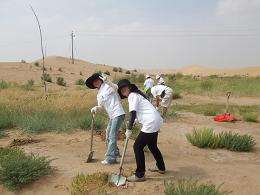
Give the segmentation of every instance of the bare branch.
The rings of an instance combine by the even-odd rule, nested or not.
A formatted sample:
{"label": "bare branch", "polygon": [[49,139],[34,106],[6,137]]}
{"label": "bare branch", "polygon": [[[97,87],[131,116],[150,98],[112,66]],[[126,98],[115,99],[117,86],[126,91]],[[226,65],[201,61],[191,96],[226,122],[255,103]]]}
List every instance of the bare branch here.
{"label": "bare branch", "polygon": [[42,60],[43,65],[42,70],[42,75],[44,86],[45,96],[46,101],[47,99],[47,88],[46,83],[44,78],[45,68],[45,63],[44,65],[45,59],[43,45],[43,41],[41,28],[40,23],[35,11],[31,5],[30,6],[30,7],[37,21],[38,26],[40,35],[40,42],[41,46]]}

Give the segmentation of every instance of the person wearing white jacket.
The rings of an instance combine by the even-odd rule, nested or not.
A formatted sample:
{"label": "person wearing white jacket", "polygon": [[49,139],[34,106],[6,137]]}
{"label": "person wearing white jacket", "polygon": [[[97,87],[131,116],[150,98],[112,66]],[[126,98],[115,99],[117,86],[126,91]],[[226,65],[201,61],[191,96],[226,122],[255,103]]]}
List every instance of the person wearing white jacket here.
{"label": "person wearing white jacket", "polygon": [[144,94],[138,89],[136,85],[132,84],[129,80],[123,79],[118,82],[118,92],[121,98],[121,99],[128,98],[129,107],[129,111],[130,115],[127,129],[125,134],[127,139],[131,137],[133,125],[136,118],[142,126],[141,130],[138,136],[135,141],[134,146],[133,145],[135,155],[136,163],[137,168],[136,169],[135,174],[126,179],[130,182],[138,182],[145,181],[145,160],[143,148],[147,145],[153,156],[156,162],[156,167],[148,170],[154,172],[158,172],[164,175],[165,171],[165,166],[163,158],[161,153],[157,145],[158,131],[161,127],[163,123],[163,120],[159,113],[152,104],[148,100]]}
{"label": "person wearing white jacket", "polygon": [[105,165],[116,163],[116,157],[120,156],[119,151],[117,144],[117,140],[118,134],[119,129],[122,124],[125,117],[125,113],[121,103],[117,92],[118,86],[109,81],[105,75],[101,75],[97,73],[95,73],[86,80],[86,86],[92,89],[98,89],[97,98],[97,103],[99,104],[91,109],[91,113],[94,114],[103,107],[106,111],[110,119],[106,131],[106,136],[107,150],[105,156],[107,157],[101,163]]}

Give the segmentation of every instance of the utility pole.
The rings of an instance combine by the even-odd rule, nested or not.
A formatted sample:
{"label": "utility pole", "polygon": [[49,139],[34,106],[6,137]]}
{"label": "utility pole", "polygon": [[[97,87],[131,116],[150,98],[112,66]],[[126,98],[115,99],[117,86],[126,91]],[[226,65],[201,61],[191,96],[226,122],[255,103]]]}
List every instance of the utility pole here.
{"label": "utility pole", "polygon": [[72,46],[72,64],[74,64],[74,50],[73,41],[75,40],[73,40],[75,36],[73,32],[73,30],[71,34]]}

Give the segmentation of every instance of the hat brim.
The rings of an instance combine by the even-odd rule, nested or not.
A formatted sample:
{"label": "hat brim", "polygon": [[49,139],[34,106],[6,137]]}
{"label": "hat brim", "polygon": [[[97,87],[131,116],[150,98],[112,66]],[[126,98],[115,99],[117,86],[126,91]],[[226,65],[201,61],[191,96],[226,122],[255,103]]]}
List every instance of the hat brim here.
{"label": "hat brim", "polygon": [[85,82],[86,86],[91,89],[95,89],[96,88],[93,84],[94,80],[99,79],[101,80],[98,75],[92,75],[92,76],[88,78]]}
{"label": "hat brim", "polygon": [[126,96],[122,95],[121,90],[123,87],[129,86],[131,88],[131,92],[133,90],[137,90],[138,88],[135,84],[129,83],[131,84],[126,84],[119,87],[118,89],[118,93],[121,99],[123,99],[128,98]]}

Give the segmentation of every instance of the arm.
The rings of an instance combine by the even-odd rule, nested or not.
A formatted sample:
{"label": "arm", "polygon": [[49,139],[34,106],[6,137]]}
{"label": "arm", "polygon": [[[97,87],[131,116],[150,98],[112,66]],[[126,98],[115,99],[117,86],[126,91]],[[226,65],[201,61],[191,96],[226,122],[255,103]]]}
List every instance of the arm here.
{"label": "arm", "polygon": [[118,90],[118,86],[117,85],[113,83],[109,80],[108,79],[105,74],[101,74],[103,75],[99,77],[103,82],[107,84],[111,87],[116,91]]}
{"label": "arm", "polygon": [[136,111],[131,111],[130,114],[128,125],[127,129],[130,130],[134,129],[133,128],[134,123],[136,118]]}
{"label": "arm", "polygon": [[160,96],[156,96],[156,107],[159,107],[160,100]]}
{"label": "arm", "polygon": [[116,92],[118,90],[118,86],[110,81],[108,80],[104,81],[104,82],[114,89]]}

